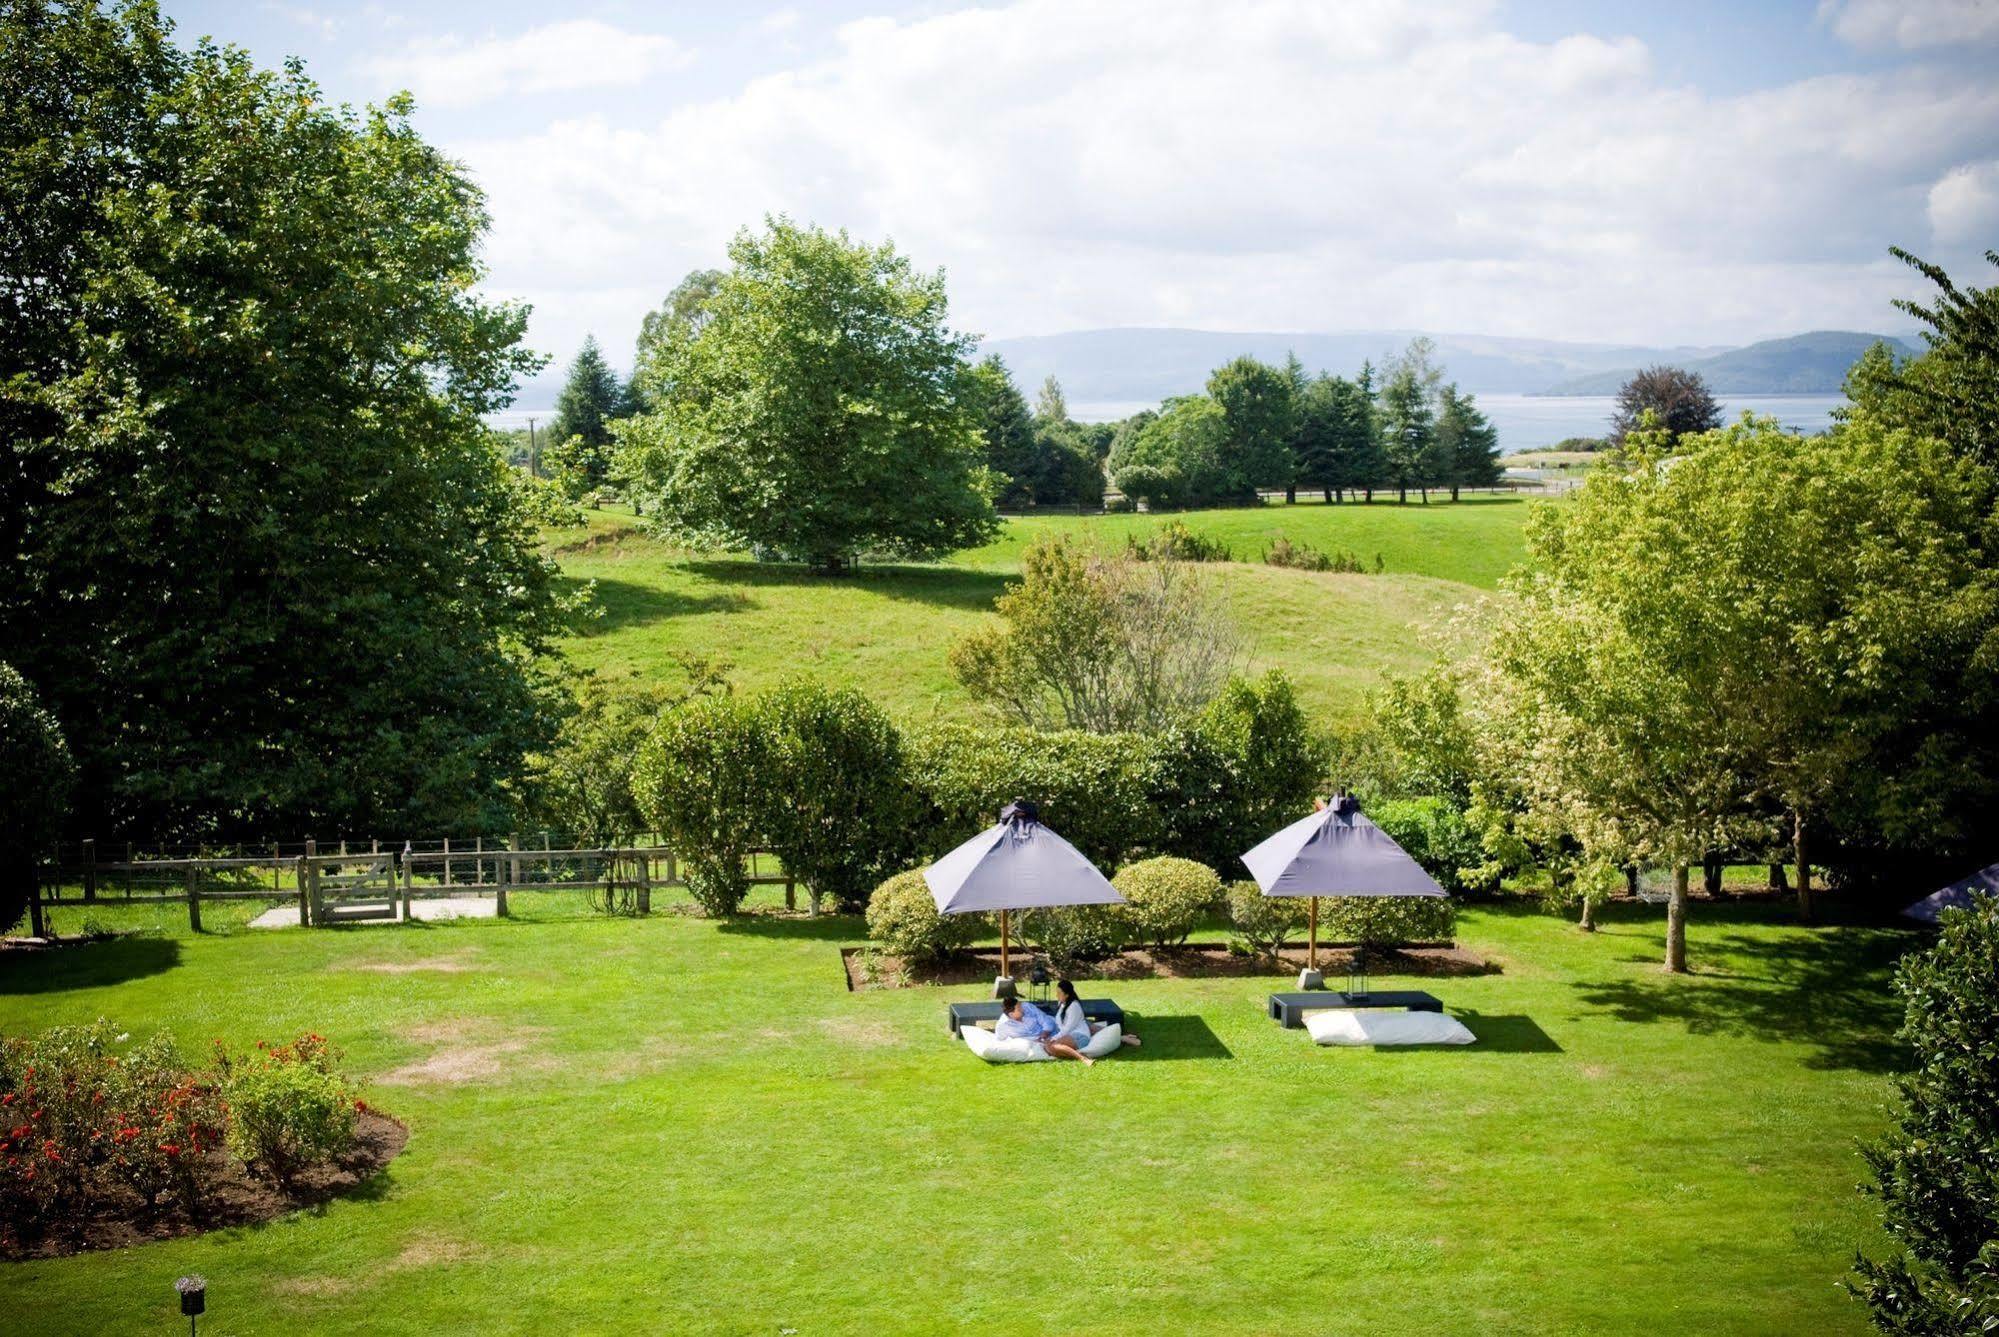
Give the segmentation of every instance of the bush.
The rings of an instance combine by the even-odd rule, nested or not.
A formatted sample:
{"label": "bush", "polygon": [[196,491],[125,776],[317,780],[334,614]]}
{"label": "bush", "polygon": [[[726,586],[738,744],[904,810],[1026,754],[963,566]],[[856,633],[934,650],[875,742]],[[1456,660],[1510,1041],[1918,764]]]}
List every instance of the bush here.
{"label": "bush", "polygon": [[1151,511],[1171,510],[1184,505],[1189,497],[1186,481],[1178,468],[1171,466],[1132,465],[1119,470],[1113,477],[1113,484],[1129,503],[1140,505]]}
{"label": "bush", "polygon": [[54,717],[42,707],[32,687],[10,666],[0,661],[0,934],[11,930],[25,912],[38,871],[36,862],[58,833],[75,772],[70,753]]}
{"label": "bush", "polygon": [[1193,532],[1182,520],[1172,520],[1154,531],[1142,542],[1136,535],[1126,535],[1126,550],[1136,560],[1149,560],[1203,562],[1225,562],[1231,560],[1231,552],[1226,542]]}
{"label": "bush", "polygon": [[1060,974],[1115,955],[1128,942],[1128,923],[1115,913],[1116,907],[1103,904],[1034,910],[1019,914],[1014,921],[1022,938],[1047,957]]}
{"label": "bush", "polygon": [[1126,865],[1111,881],[1128,903],[1119,909],[1132,941],[1165,947],[1183,944],[1203,913],[1214,907],[1222,896],[1221,878],[1209,866],[1187,859],[1165,856]]}
{"label": "bush", "polygon": [[756,698],[751,709],[763,732],[771,772],[764,787],[769,803],[761,825],[787,873],[806,882],[816,904],[823,894],[848,912],[864,909],[870,887],[912,857],[914,807],[901,737],[887,716],[861,693],[851,688],[833,690],[808,682],[792,682]]}
{"label": "bush", "polygon": [[1155,741],[1154,789],[1150,801],[1163,815],[1167,828],[1157,849],[1223,868],[1239,868],[1239,856],[1277,829],[1308,812],[1311,797],[1324,776],[1324,743],[1311,729],[1287,677],[1274,670],[1256,679],[1232,678],[1190,726],[1167,733]]}
{"label": "bush", "polygon": [[1999,900],[1980,895],[1969,910],[1946,911],[1935,947],[1902,960],[1896,982],[1906,1004],[1901,1037],[1912,1049],[1915,1068],[1897,1081],[1903,1105],[1893,1130],[1862,1151],[1876,1182],[1870,1189],[1881,1200],[1887,1232],[1901,1250],[1883,1262],[1860,1257],[1853,1291],[1868,1304],[1876,1326],[1885,1332],[1911,1334],[1990,1331],[1999,1324],[1999,1205],[1992,1188],[1999,1179],[1999,1138],[1995,1138],[1994,1112],[1999,1110]]}
{"label": "bush", "polygon": [[1448,892],[1475,893],[1491,889],[1491,884],[1474,871],[1488,860],[1477,831],[1467,821],[1464,812],[1449,800],[1438,796],[1382,801],[1367,809],[1365,814],[1410,854]]}
{"label": "bush", "polygon": [[109,1095],[110,1127],[98,1131],[110,1142],[109,1165],[114,1174],[141,1196],[149,1209],[157,1207],[163,1197],[171,1193],[189,1214],[199,1211],[209,1171],[204,1153],[224,1144],[227,1114],[218,1090],[192,1073],[169,1036],[161,1034],[141,1045],[115,1067]]}
{"label": "bush", "polygon": [[223,1094],[230,1110],[229,1146],[250,1171],[288,1188],[301,1170],[345,1154],[353,1145],[357,1103],[345,1080],[336,1069],[337,1056],[318,1035],[306,1035],[287,1045],[274,1048],[260,1044],[257,1053],[237,1062],[218,1052],[223,1074]]}
{"label": "bush", "polygon": [[[1265,552],[1263,559],[1267,565],[1318,572],[1360,573],[1365,569],[1358,555],[1344,550],[1334,553],[1325,552],[1308,544],[1295,544],[1280,533]],[[1377,572],[1381,569],[1377,560]]]}
{"label": "bush", "polygon": [[1390,896],[1320,898],[1320,940],[1385,945],[1452,941],[1455,929],[1455,902],[1449,897]]}
{"label": "bush", "polygon": [[874,890],[866,907],[866,921],[869,937],[883,951],[899,957],[909,966],[921,968],[936,965],[950,953],[968,946],[984,925],[984,916],[973,914],[939,915],[933,896],[920,870],[911,870],[887,879]]}
{"label": "bush", "polygon": [[1238,935],[1230,949],[1261,957],[1274,963],[1291,940],[1303,933],[1307,920],[1308,907],[1305,898],[1265,896],[1254,881],[1239,881],[1230,884],[1227,890],[1227,901],[1230,917]]}
{"label": "bush", "polygon": [[633,794],[648,823],[678,852],[690,894],[709,916],[736,914],[750,887],[744,862],[761,841],[766,816],[783,798],[771,790],[776,764],[759,715],[734,697],[701,697],[687,702],[664,715],[641,751],[633,772]]}

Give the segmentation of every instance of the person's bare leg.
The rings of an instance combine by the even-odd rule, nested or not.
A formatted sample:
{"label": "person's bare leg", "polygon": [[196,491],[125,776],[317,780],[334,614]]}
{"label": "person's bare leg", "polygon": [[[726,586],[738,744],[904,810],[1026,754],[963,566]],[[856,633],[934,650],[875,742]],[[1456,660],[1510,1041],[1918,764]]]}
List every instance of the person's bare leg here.
{"label": "person's bare leg", "polygon": [[1134,1034],[1123,1034],[1121,1037],[1121,1045],[1131,1047],[1139,1047],[1142,1043],[1141,1038]]}
{"label": "person's bare leg", "polygon": [[1083,1054],[1067,1041],[1056,1039],[1050,1039],[1043,1042],[1045,1050],[1058,1058],[1077,1060],[1088,1066],[1095,1061]]}

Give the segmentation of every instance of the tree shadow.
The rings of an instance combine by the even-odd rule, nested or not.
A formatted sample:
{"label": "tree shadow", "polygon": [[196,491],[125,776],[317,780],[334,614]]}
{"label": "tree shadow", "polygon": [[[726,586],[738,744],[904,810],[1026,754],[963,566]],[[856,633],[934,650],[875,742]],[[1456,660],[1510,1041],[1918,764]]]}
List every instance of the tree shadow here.
{"label": "tree shadow", "polygon": [[864,924],[859,915],[825,913],[820,915],[759,913],[727,917],[716,921],[717,931],[724,934],[773,939],[785,939],[850,944],[867,936]]}
{"label": "tree shadow", "polygon": [[1530,1017],[1523,1015],[1487,1015],[1472,1011],[1454,1011],[1453,1015],[1476,1035],[1476,1050],[1487,1052],[1512,1053],[1562,1053],[1564,1049]]}
{"label": "tree shadow", "polygon": [[951,566],[907,565],[863,566],[839,576],[821,575],[803,566],[720,558],[684,562],[684,570],[716,581],[758,587],[804,588],[818,590],[853,588],[895,599],[980,612],[990,612],[995,599],[1002,593],[1009,577],[1006,573]]}
{"label": "tree shadow", "polygon": [[[1847,927],[1767,939],[1734,932],[1709,941],[1706,951],[1749,964],[1747,972],[1712,966],[1687,976],[1658,975],[1576,983],[1581,1000],[1626,1022],[1677,1022],[1693,1034],[1744,1036],[1806,1044],[1816,1050],[1805,1062],[1812,1068],[1891,1072],[1906,1066],[1906,1051],[1895,1037],[1904,1009],[1891,987],[1895,962],[1922,938],[1908,930]],[[1657,958],[1631,958],[1649,964]]]}
{"label": "tree shadow", "polygon": [[[758,606],[752,598],[737,588],[706,594],[692,594],[667,590],[636,581],[599,577],[594,580],[596,616],[579,618],[572,631],[578,636],[591,637],[630,627],[643,626],[683,616],[707,613],[733,613],[749,611]],[[574,594],[588,582],[565,577],[558,582],[565,594]]]}
{"label": "tree shadow", "polygon": [[1118,1058],[1141,1061],[1232,1060],[1235,1055],[1199,1015],[1139,1015],[1127,1012],[1124,1026],[1129,1033],[1140,1036],[1143,1043],[1135,1048],[1126,1047],[1116,1051]]}
{"label": "tree shadow", "polygon": [[181,948],[177,939],[147,934],[129,934],[37,950],[10,949],[0,953],[0,994],[26,995],[108,986],[163,973],[178,966]]}

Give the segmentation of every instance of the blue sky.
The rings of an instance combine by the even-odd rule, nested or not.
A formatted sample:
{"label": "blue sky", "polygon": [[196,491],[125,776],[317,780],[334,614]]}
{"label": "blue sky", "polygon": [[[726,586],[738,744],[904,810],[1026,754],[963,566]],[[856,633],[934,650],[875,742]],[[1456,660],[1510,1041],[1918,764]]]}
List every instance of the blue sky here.
{"label": "blue sky", "polygon": [[489,195],[488,290],[534,304],[531,343],[565,360],[589,331],[623,362],[640,317],[690,268],[721,263],[729,235],[772,211],[897,242],[923,268],[945,267],[960,327],[1002,336],[1121,324],[1292,330],[1415,329],[1651,343],[1733,343],[1811,328],[1908,329],[1888,299],[1921,292],[1885,249],[1899,243],[1986,284],[1979,252],[1999,245],[1999,0],[1827,0],[1823,3],[1498,3],[1493,0],[1032,0],[984,4],[468,4],[166,3],[184,38],[209,33],[271,63],[296,54],[334,99],[365,103],[410,87],[422,131],[465,164]]}

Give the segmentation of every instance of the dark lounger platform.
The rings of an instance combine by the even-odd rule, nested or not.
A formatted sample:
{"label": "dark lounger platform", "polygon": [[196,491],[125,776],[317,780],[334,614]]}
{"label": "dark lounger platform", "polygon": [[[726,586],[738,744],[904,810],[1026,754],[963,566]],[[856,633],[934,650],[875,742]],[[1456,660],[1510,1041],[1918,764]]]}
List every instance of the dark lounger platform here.
{"label": "dark lounger platform", "polygon": [[1372,991],[1363,995],[1351,995],[1343,991],[1318,990],[1269,994],[1267,1006],[1268,1016],[1288,1028],[1303,1028],[1303,1012],[1310,1010],[1395,1008],[1417,1011],[1442,1012],[1442,1002],[1433,995],[1419,991]]}
{"label": "dark lounger platform", "polygon": [[[953,1037],[958,1036],[962,1025],[988,1021],[996,1022],[1002,1014],[1000,1004],[997,1000],[976,1002],[958,1002],[949,1004],[949,1030]],[[1123,1024],[1125,1016],[1121,1008],[1111,1000],[1079,1000],[1087,1020],[1098,1022]],[[1042,1010],[1053,1016],[1051,1007]]]}

